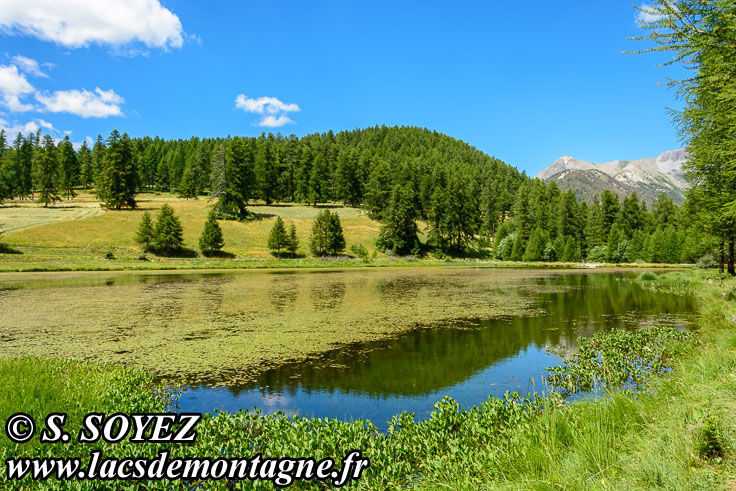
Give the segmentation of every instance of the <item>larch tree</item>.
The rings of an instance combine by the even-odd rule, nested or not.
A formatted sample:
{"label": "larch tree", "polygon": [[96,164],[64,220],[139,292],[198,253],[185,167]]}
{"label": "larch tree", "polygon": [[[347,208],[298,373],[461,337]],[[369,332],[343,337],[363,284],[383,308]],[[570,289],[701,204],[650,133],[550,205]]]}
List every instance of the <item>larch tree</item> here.
{"label": "larch tree", "polygon": [[281,250],[287,248],[289,244],[289,237],[286,230],[285,225],[281,217],[277,217],[269,235],[268,242],[269,249],[280,259]]}
{"label": "larch tree", "polygon": [[154,239],[153,246],[156,251],[164,255],[170,255],[179,251],[183,245],[183,228],[179,219],[175,214],[173,208],[166,202],[161,208],[159,212],[154,230]]}
{"label": "larch tree", "polygon": [[57,150],[52,137],[46,134],[43,139],[43,145],[42,149],[39,153],[36,166],[36,180],[38,184],[38,201],[46,207],[60,200],[58,193],[58,163],[56,155]]}
{"label": "larch tree", "polygon": [[57,150],[57,155],[59,163],[61,191],[68,200],[76,196],[74,189],[78,176],[78,171],[79,167],[76,153],[70,140],[68,134],[64,138],[58,145]]}
{"label": "larch tree", "polygon": [[220,251],[224,245],[224,241],[222,229],[218,223],[216,214],[213,209],[209,213],[199,240],[199,247],[203,254],[208,255],[212,255],[218,251]]}
{"label": "larch tree", "polygon": [[129,137],[126,132],[121,136],[117,130],[113,130],[108,139],[97,184],[97,195],[107,208],[120,209],[124,207],[135,208],[136,204],[135,196],[137,191],[138,180],[133,146]]}

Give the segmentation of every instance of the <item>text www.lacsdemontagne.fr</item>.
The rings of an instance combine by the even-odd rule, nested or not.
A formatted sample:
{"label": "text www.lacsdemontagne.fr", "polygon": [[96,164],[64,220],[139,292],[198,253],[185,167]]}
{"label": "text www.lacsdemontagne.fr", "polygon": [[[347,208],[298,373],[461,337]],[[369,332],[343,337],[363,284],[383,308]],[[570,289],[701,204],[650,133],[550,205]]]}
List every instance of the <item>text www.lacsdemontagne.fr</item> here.
{"label": "text www.lacsdemontagne.fr", "polygon": [[341,469],[337,469],[333,460],[328,458],[318,461],[311,458],[263,458],[260,454],[250,458],[172,458],[167,451],[163,451],[155,458],[104,458],[99,450],[91,451],[88,465],[84,467],[81,458],[19,458],[6,460],[6,476],[13,481],[29,476],[32,480],[53,478],[61,480],[110,480],[114,479],[133,480],[179,480],[227,479],[234,480],[268,480],[281,487],[289,486],[296,480],[330,480],[334,486],[341,486],[353,479],[359,479],[362,472],[369,464],[369,460],[362,457],[359,451],[352,451],[343,459]]}

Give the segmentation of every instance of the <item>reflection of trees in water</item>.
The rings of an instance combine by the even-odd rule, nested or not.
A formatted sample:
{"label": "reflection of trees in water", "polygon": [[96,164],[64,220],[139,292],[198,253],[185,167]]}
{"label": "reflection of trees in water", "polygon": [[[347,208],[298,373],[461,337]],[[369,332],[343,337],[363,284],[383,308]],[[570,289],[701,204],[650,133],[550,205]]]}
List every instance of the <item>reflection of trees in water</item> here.
{"label": "reflection of trees in water", "polygon": [[223,317],[221,309],[224,299],[223,285],[232,281],[232,278],[211,278],[199,282],[198,289],[201,296],[203,310],[209,321],[215,323],[221,321]]}
{"label": "reflection of trees in water", "polygon": [[310,294],[313,306],[317,310],[329,310],[334,309],[342,305],[344,299],[346,286],[344,281],[340,280],[327,280],[321,283],[317,283],[310,286]]}
{"label": "reflection of trees in water", "polygon": [[376,286],[377,290],[384,300],[392,302],[404,303],[415,298],[420,290],[429,283],[427,278],[423,275],[414,275],[401,276],[388,279],[379,279]]}
{"label": "reflection of trees in water", "polygon": [[174,281],[146,283],[142,286],[143,294],[143,300],[139,305],[139,313],[147,325],[156,324],[169,324],[173,322],[178,322],[183,310],[182,291],[183,287],[182,282]]}
{"label": "reflection of trees in water", "polygon": [[[599,330],[623,326],[624,322],[648,323],[652,316],[664,316],[670,321],[672,314],[690,314],[694,308],[693,299],[651,292],[628,280],[617,281],[608,275],[563,275],[557,278],[541,280],[550,286],[558,287],[564,285],[574,287],[562,293],[548,293],[535,295],[546,312],[544,316],[481,320],[474,323],[477,327],[466,329],[445,328],[413,331],[393,340],[360,344],[353,347],[327,353],[317,361],[284,365],[261,374],[257,384],[264,393],[278,392],[293,393],[299,386],[309,390],[338,390],[362,392],[380,396],[425,394],[460,383],[479,371],[524,352],[531,347],[559,347],[564,351],[573,349],[579,336],[588,336]],[[231,387],[233,393],[253,388],[255,384],[246,387]]]}
{"label": "reflection of trees in water", "polygon": [[269,289],[269,299],[274,309],[278,312],[282,312],[285,310],[291,311],[295,310],[298,286],[297,285],[297,277],[294,275],[276,275],[271,279],[271,283]]}

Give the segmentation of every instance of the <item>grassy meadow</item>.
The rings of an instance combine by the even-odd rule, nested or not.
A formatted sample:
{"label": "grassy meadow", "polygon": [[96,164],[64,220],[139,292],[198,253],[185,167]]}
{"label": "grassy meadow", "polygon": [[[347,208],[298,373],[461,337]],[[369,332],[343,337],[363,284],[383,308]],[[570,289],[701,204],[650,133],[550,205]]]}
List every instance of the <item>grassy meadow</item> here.
{"label": "grassy meadow", "polygon": [[[198,240],[212,204],[204,197],[194,200],[181,199],[169,194],[142,194],[138,196],[139,209],[133,210],[105,210],[90,194],[81,194],[72,200],[65,200],[47,208],[31,202],[8,202],[0,206],[0,272],[36,271],[195,269],[336,267],[377,266],[478,265],[500,267],[564,268],[579,267],[577,263],[503,262],[487,259],[437,257],[431,254],[421,259],[389,256],[377,250],[375,244],[381,224],[371,219],[362,209],[326,204],[340,216],[346,242],[345,256],[338,258],[315,258],[308,252],[312,221],[322,208],[295,204],[252,204],[249,208],[256,216],[255,220],[245,222],[220,221],[225,243],[222,257],[205,257],[198,252]],[[143,253],[135,238],[142,214],[147,210],[154,217],[164,203],[170,204],[183,225],[185,253],[176,258]],[[300,244],[297,258],[276,258],[267,247],[268,236],[278,215],[285,221],[287,228],[294,222]],[[616,267],[681,267],[669,264],[617,264]],[[363,246],[368,252],[368,259],[354,257],[351,246]],[[420,238],[426,241],[424,224],[419,222]]]}
{"label": "grassy meadow", "polygon": [[[44,208],[34,203],[8,203],[0,206],[0,228],[4,233],[1,239],[12,254],[0,254],[0,270],[63,269],[126,269],[247,267],[277,261],[267,248],[268,235],[278,215],[288,225],[295,224],[300,242],[299,254],[303,259],[309,256],[309,239],[312,221],[321,208],[305,206],[255,204],[249,208],[258,218],[249,222],[220,221],[225,240],[223,251],[229,258],[207,258],[198,254],[198,240],[212,204],[204,197],[194,200],[183,200],[170,195],[139,195],[139,208],[135,210],[105,210],[88,195],[81,195],[73,200],[60,203],[53,207]],[[149,211],[154,217],[163,203],[170,204],[183,224],[185,255],[193,257],[161,257],[150,253],[141,261],[142,250],[135,240],[138,225],[144,212]],[[352,245],[362,245],[372,254],[375,250],[374,244],[380,225],[358,208],[334,207],[341,219],[349,253]],[[114,253],[115,259],[105,259],[107,251]],[[289,264],[297,261],[287,261],[282,264]]]}

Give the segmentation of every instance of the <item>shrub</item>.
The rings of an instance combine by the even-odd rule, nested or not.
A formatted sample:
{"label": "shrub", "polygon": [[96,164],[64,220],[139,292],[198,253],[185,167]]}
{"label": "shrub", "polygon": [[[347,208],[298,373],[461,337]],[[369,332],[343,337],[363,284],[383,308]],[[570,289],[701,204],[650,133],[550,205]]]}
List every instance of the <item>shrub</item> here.
{"label": "shrub", "polygon": [[723,438],[714,415],[708,415],[705,420],[700,430],[697,440],[697,447],[698,455],[703,459],[709,460],[722,458],[725,452],[724,445],[722,442]]}
{"label": "shrub", "polygon": [[511,259],[512,249],[517,236],[516,233],[513,233],[508,235],[498,242],[498,245],[496,246],[495,253],[496,258],[502,260],[507,260]]}
{"label": "shrub", "polygon": [[712,254],[706,253],[698,259],[696,263],[696,267],[704,269],[710,269],[718,267],[719,263]]}
{"label": "shrub", "polygon": [[655,273],[651,272],[644,272],[639,275],[638,279],[644,281],[653,281],[657,280],[658,276]]}
{"label": "shrub", "polygon": [[607,246],[597,246],[592,248],[589,252],[587,257],[587,261],[592,262],[605,262],[607,254]]}
{"label": "shrub", "polygon": [[350,247],[351,252],[356,256],[360,258],[367,258],[369,254],[367,249],[364,245],[360,244],[356,245],[355,244]]}

